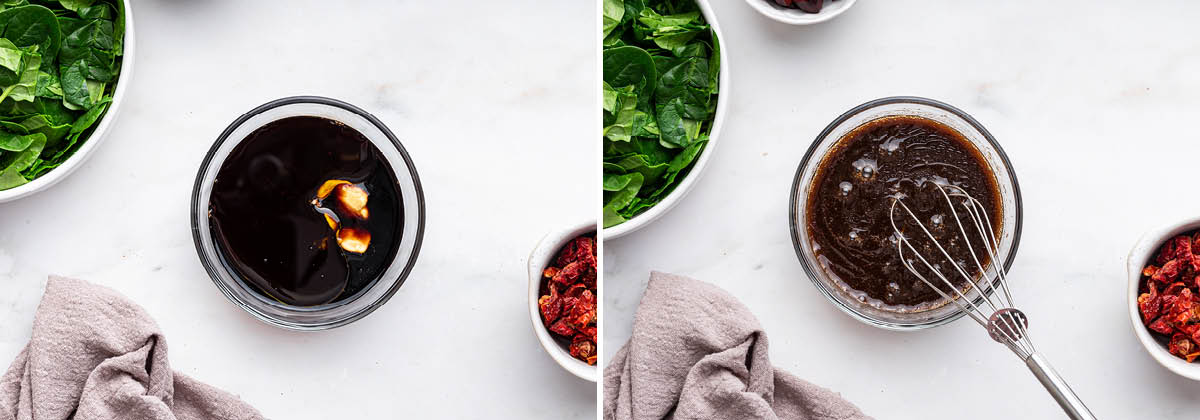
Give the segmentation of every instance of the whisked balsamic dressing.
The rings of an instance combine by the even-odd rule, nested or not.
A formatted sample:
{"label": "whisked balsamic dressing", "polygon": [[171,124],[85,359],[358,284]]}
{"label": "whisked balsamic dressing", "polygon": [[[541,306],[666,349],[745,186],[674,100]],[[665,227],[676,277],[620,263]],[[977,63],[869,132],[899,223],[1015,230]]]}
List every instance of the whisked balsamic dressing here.
{"label": "whisked balsamic dressing", "polygon": [[[893,197],[900,196],[951,255],[947,260],[909,217],[897,218],[906,238],[961,290],[967,284],[951,264],[961,265],[975,279],[980,275],[944,197],[932,183],[957,186],[981,202],[992,222],[995,236],[1000,234],[1001,198],[995,177],[983,156],[963,135],[939,122],[916,116],[888,116],[868,122],[843,136],[818,166],[806,205],[806,221],[815,253],[825,272],[863,301],[884,309],[904,312],[930,309],[946,303],[941,296],[904,267],[897,251],[897,239],[889,214]],[[978,251],[984,246],[975,231],[968,228],[971,246]],[[984,252],[978,252],[985,268],[989,263]],[[962,223],[971,223],[967,215],[959,214]],[[918,260],[915,266],[924,269]],[[937,283],[936,277],[926,276]]]}

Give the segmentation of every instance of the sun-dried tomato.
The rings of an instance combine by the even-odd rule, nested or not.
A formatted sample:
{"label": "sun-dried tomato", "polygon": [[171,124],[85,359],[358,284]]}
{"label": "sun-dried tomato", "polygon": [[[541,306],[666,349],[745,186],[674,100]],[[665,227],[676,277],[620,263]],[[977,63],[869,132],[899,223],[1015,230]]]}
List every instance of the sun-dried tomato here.
{"label": "sun-dried tomato", "polygon": [[1169,353],[1191,362],[1200,357],[1200,325],[1200,254],[1195,253],[1200,247],[1200,230],[1184,235],[1179,235],[1165,242],[1158,251],[1152,264],[1147,264],[1142,271],[1142,280],[1137,302],[1139,312],[1148,329],[1166,339]]}
{"label": "sun-dried tomato", "polygon": [[570,337],[574,335],[575,333],[574,329],[570,326],[566,318],[560,318],[552,324],[549,328],[550,331],[560,335]]}
{"label": "sun-dried tomato", "polygon": [[1166,317],[1161,317],[1149,323],[1148,328],[1156,332],[1164,334],[1170,334],[1175,330],[1170,324],[1166,322]]}
{"label": "sun-dried tomato", "polygon": [[1167,282],[1173,279],[1179,275],[1180,268],[1179,259],[1171,259],[1163,264],[1151,277],[1152,280],[1162,282]]}
{"label": "sun-dried tomato", "polygon": [[589,340],[589,338],[583,335],[576,335],[573,339],[569,347],[569,353],[576,358],[585,361],[590,365],[594,365],[596,361],[596,346],[594,342]]}
{"label": "sun-dried tomato", "polygon": [[1176,296],[1180,293],[1182,289],[1186,288],[1186,285],[1182,282],[1176,282],[1171,284],[1163,291],[1162,295],[1165,296],[1169,295],[1172,296]]}
{"label": "sun-dried tomato", "polygon": [[585,328],[581,331],[582,333],[593,341],[597,341],[597,335],[598,329],[594,326],[590,326]]}
{"label": "sun-dried tomato", "polygon": [[1149,285],[1149,292],[1143,293],[1137,298],[1138,306],[1144,322],[1148,323],[1159,315],[1161,307],[1161,300],[1158,295],[1155,284],[1151,283]]}
{"label": "sun-dried tomato", "polygon": [[595,267],[589,267],[585,262],[576,260],[570,263],[565,266],[552,277],[552,280],[565,285],[577,283],[585,271],[589,270],[589,269],[594,271]]}
{"label": "sun-dried tomato", "polygon": [[[555,257],[551,266],[543,269],[543,295],[539,300],[544,323],[551,332],[568,340],[566,344],[570,355],[591,365],[596,364],[597,321],[596,280],[597,276],[596,243],[593,235],[586,235],[574,239],[566,244]],[[547,306],[558,306],[548,308],[542,306],[545,300]]]}
{"label": "sun-dried tomato", "polygon": [[569,287],[564,294],[566,296],[577,299],[581,296],[583,292],[587,290],[586,286],[582,284],[577,283]]}
{"label": "sun-dried tomato", "polygon": [[1175,244],[1175,251],[1173,259],[1181,259],[1189,262],[1192,256],[1191,247],[1192,240],[1186,236],[1179,236],[1174,238]]}
{"label": "sun-dried tomato", "polygon": [[1190,237],[1184,236],[1175,237],[1175,254],[1174,258],[1179,261],[1179,264],[1191,266],[1192,270],[1200,270],[1200,256],[1193,253],[1193,241]]}
{"label": "sun-dried tomato", "polygon": [[1200,355],[1200,349],[1198,349],[1195,343],[1187,336],[1181,333],[1176,333],[1170,340],[1168,343],[1168,352],[1185,359],[1190,363]]}
{"label": "sun-dried tomato", "polygon": [[1175,253],[1174,249],[1175,241],[1169,241],[1164,244],[1162,248],[1160,248],[1159,253],[1156,258],[1156,263],[1161,266],[1174,257]]}
{"label": "sun-dried tomato", "polygon": [[550,285],[550,294],[541,296],[538,301],[539,308],[545,325],[548,327],[552,320],[558,319],[561,313],[562,305],[561,299],[557,292],[555,285]]}
{"label": "sun-dried tomato", "polygon": [[1152,265],[1148,265],[1143,269],[1142,274],[1142,276],[1144,276],[1148,277],[1152,276],[1158,271],[1159,267]]}

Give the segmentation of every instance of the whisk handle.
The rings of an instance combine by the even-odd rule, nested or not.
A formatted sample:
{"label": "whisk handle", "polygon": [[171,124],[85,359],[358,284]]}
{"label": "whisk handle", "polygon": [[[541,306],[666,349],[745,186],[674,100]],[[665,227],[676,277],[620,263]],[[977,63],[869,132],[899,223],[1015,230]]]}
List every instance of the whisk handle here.
{"label": "whisk handle", "polygon": [[1071,389],[1062,377],[1057,374],[1046,359],[1039,353],[1034,352],[1026,360],[1026,364],[1035,376],[1058,403],[1068,416],[1073,420],[1095,420],[1095,417],[1077,395]]}

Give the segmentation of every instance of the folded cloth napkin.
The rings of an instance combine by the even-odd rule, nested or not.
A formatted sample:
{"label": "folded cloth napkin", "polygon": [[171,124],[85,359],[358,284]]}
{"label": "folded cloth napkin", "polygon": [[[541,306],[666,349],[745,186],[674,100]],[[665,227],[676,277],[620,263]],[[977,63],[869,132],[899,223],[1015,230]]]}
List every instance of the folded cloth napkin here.
{"label": "folded cloth napkin", "polygon": [[654,272],[635,316],[632,337],[617,353],[604,371],[604,416],[605,420],[694,419],[738,419],[857,420],[870,418],[837,394],[772,367],[769,361],[767,339],[756,319],[740,302],[716,286],[679,276]]}
{"label": "folded cloth napkin", "polygon": [[83,281],[51,276],[35,316],[31,340],[0,380],[0,420],[90,420],[145,419],[150,420],[263,419],[256,410],[232,395],[172,371],[168,363],[166,342],[155,323],[143,309],[112,290]]}

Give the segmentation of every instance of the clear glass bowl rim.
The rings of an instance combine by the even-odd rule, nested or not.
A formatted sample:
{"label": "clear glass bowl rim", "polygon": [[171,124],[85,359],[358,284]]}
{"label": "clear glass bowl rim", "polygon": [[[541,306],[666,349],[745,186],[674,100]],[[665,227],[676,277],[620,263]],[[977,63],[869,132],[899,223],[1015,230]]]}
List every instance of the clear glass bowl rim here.
{"label": "clear glass bowl rim", "polygon": [[[368,315],[386,303],[406,281],[418,259],[423,241],[425,226],[425,202],[422,184],[415,166],[408,152],[390,129],[375,116],[356,106],[343,101],[326,97],[305,95],[280,98],[255,107],[231,122],[216,139],[201,163],[194,183],[189,207],[192,235],[197,254],[209,277],[226,298],[261,321],[281,328],[304,331],[326,330],[349,324]],[[201,212],[200,194],[210,164],[221,147],[235,130],[255,116],[280,107],[297,104],[311,104],[335,107],[361,117],[382,132],[399,154],[415,188],[417,212],[415,240],[407,263],[392,286],[375,300],[349,316],[331,321],[317,324],[309,324],[280,319],[262,312],[243,301],[220,278],[219,272],[228,270],[222,262],[215,261],[204,252],[202,241],[207,232],[202,232],[199,217],[207,217],[207,212]],[[301,307],[273,302],[267,302],[272,306],[304,312],[316,312],[349,304],[361,297],[369,290],[380,285],[377,281],[353,298],[342,301],[310,307]],[[400,170],[393,161],[393,170]]]}
{"label": "clear glass bowl rim", "polygon": [[[1015,207],[1013,238],[1004,266],[1006,273],[1015,259],[1020,241],[1023,223],[1023,200],[1017,176],[1009,158],[999,143],[985,127],[967,113],[949,104],[928,98],[913,96],[893,96],[872,100],[854,107],[837,117],[822,130],[812,142],[798,166],[791,187],[789,206],[789,229],[796,255],[810,280],[822,294],[838,308],[861,322],[884,329],[902,331],[925,329],[947,324],[965,316],[966,312],[957,309],[948,316],[921,323],[901,324],[877,319],[845,304],[835,296],[836,291],[829,288],[821,279],[824,274],[816,267],[811,266],[805,256],[798,227],[805,221],[797,220],[799,201],[808,190],[801,191],[801,183],[805,169],[812,159],[824,158],[815,155],[821,143],[835,128],[856,115],[880,106],[896,104],[912,104],[933,107],[947,112],[963,120],[982,135],[994,149],[1007,171],[1013,188]],[[985,296],[980,296],[973,300],[974,304],[980,304]],[[992,290],[987,290],[989,296]]]}

